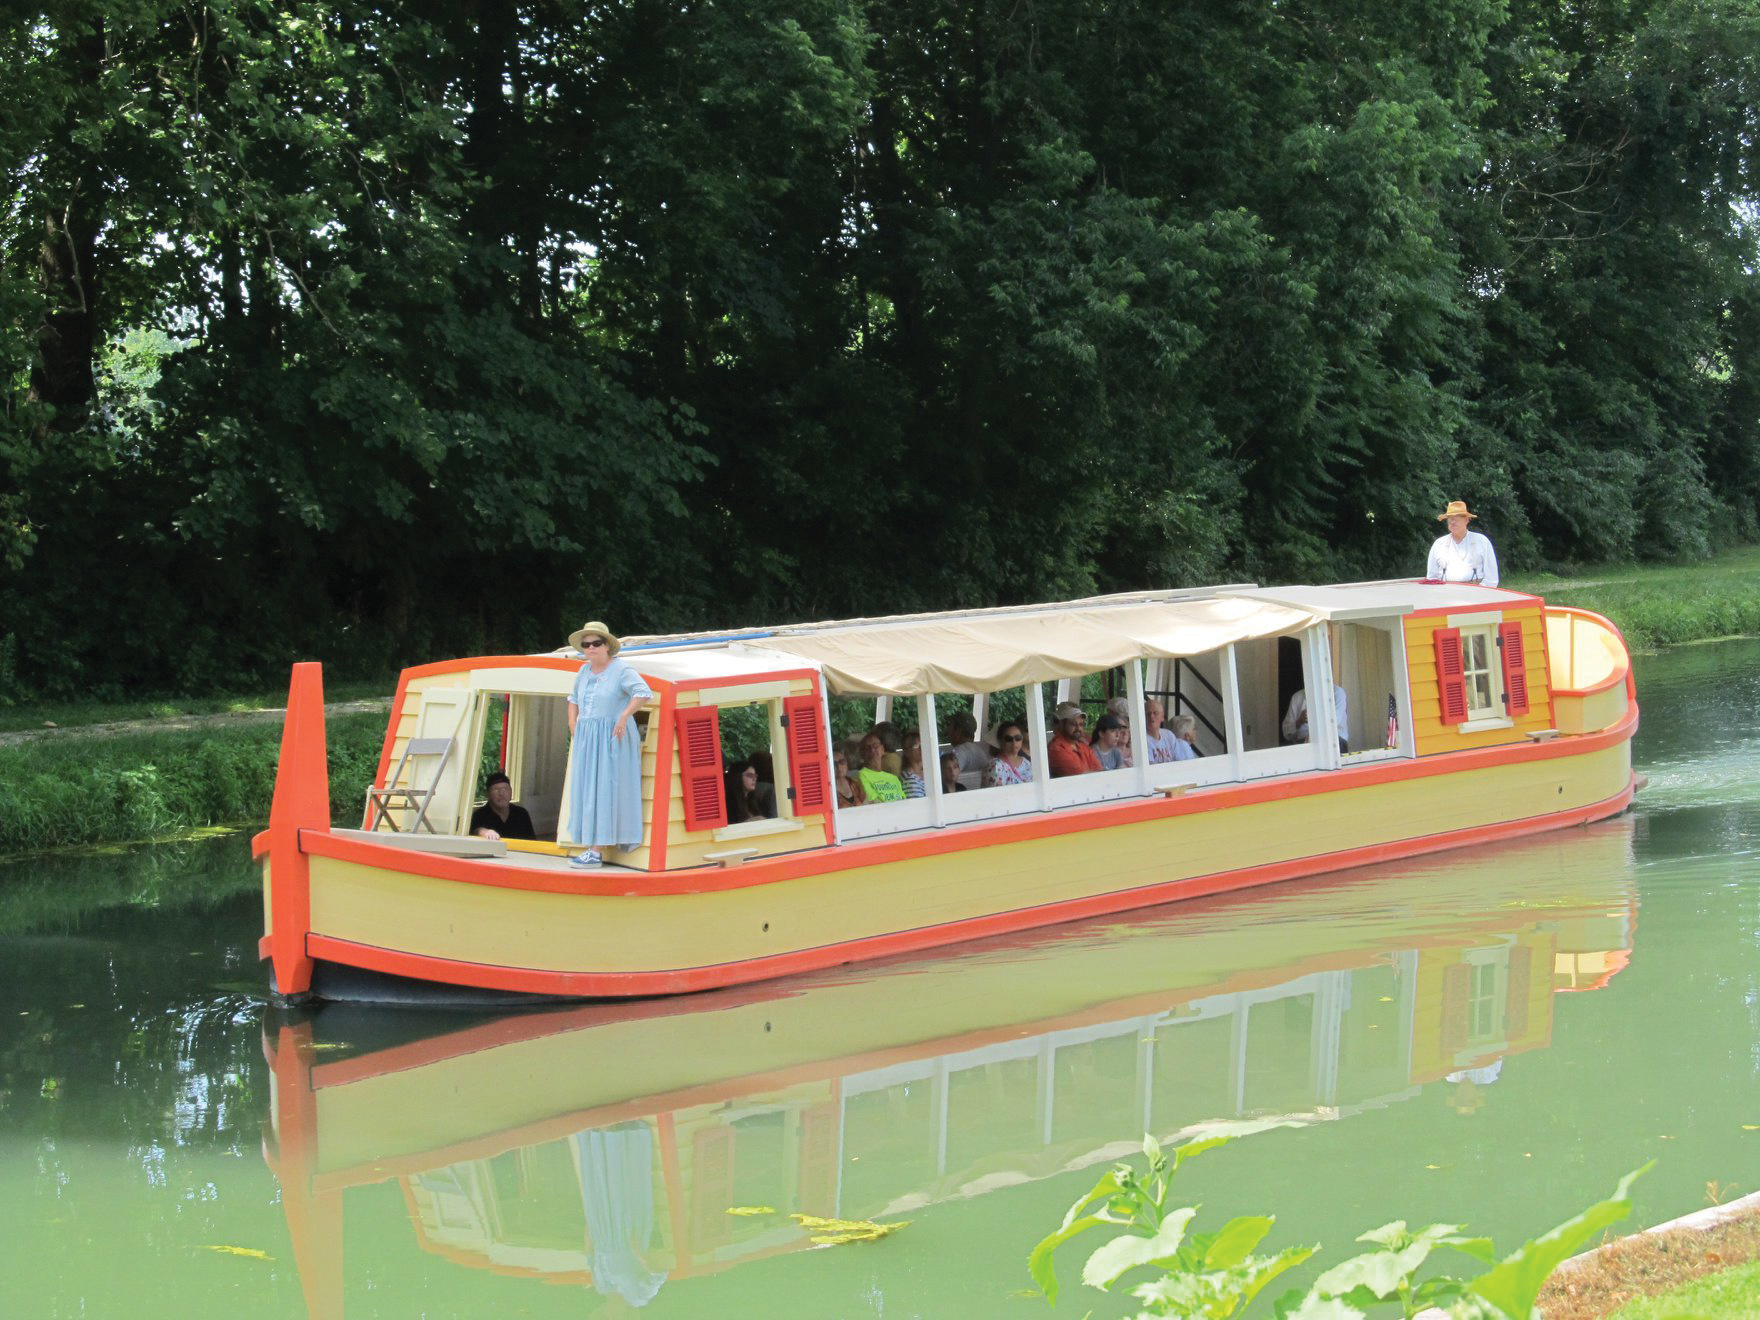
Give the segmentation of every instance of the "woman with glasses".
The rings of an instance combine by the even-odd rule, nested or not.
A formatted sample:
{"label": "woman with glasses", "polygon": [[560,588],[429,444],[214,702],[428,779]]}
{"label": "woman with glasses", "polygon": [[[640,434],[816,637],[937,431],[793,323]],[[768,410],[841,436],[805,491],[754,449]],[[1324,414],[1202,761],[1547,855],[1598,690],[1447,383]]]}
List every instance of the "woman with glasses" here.
{"label": "woman with glasses", "polygon": [[569,644],[587,657],[567,701],[567,718],[570,734],[572,779],[564,813],[562,836],[588,846],[570,860],[579,867],[602,866],[605,848],[635,848],[642,842],[641,729],[630,724],[633,713],[653,698],[652,690],[628,663],[615,658],[622,645],[604,624],[595,620],[570,635]]}
{"label": "woman with glasses", "polygon": [[999,726],[997,732],[998,753],[986,772],[986,786],[993,787],[1033,782],[1032,761],[1024,754],[1025,738],[1023,725],[1008,720]]}

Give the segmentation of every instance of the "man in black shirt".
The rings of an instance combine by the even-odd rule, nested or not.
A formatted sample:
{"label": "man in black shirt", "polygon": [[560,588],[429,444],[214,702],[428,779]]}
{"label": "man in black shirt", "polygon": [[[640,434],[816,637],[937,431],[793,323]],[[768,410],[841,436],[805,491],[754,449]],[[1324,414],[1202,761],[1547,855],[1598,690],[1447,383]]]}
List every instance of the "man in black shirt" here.
{"label": "man in black shirt", "polygon": [[487,778],[485,786],[486,804],[475,809],[470,820],[469,834],[491,839],[535,840],[535,832],[531,818],[524,808],[512,802],[512,792],[509,777],[497,771]]}

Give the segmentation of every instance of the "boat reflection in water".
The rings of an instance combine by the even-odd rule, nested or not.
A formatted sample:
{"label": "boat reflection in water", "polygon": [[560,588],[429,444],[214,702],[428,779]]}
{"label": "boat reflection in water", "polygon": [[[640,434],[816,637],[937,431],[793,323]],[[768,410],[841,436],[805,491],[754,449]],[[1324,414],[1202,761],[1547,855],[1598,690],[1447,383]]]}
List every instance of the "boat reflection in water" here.
{"label": "boat reflection in water", "polygon": [[[265,1028],[273,1098],[264,1154],[278,1178],[309,1311],[315,1318],[344,1314],[342,1264],[348,1189],[396,1180],[419,1245],[465,1266],[577,1285],[643,1305],[666,1283],[809,1245],[786,1214],[878,1218],[1123,1157],[1147,1130],[1167,1140],[1204,1121],[1250,1116],[1332,1121],[1446,1084],[1457,1107],[1481,1105],[1505,1058],[1550,1043],[1556,993],[1598,989],[1628,961],[1635,921],[1630,818],[1421,865],[1365,869],[1342,877],[964,946],[956,956],[914,958],[680,999],[580,1006],[475,1021],[330,1006],[313,1020]],[[730,1206],[774,1206],[777,1216],[732,1217]]]}

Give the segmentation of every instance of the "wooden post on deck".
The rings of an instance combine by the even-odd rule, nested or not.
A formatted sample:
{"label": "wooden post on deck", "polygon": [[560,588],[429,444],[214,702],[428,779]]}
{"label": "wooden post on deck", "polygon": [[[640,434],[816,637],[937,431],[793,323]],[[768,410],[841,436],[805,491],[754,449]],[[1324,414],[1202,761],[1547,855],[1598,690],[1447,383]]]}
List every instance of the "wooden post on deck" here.
{"label": "wooden post on deck", "polygon": [[295,1003],[309,997],[313,962],[306,949],[310,923],[309,857],[300,849],[299,832],[303,829],[326,830],[331,826],[321,665],[304,661],[293,666],[276,780],[269,819],[270,951],[276,990],[282,1000]]}

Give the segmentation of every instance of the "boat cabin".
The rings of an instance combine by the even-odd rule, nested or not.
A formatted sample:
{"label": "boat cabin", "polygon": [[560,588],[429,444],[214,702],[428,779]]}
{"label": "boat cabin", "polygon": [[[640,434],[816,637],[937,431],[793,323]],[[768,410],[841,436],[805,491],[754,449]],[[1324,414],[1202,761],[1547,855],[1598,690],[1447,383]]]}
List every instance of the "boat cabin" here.
{"label": "boat cabin", "polygon": [[[1308,587],[1238,586],[1102,597],[1049,605],[801,625],[751,632],[626,638],[619,658],[640,671],[657,695],[639,715],[647,829],[642,847],[609,853],[613,865],[654,873],[723,864],[895,836],[1287,776],[1332,775],[1380,762],[1428,757],[1554,736],[1562,723],[1594,724],[1594,711],[1556,709],[1548,667],[1548,631],[1564,627],[1535,596],[1500,589],[1403,581]],[[483,658],[420,666],[403,673],[374,785],[412,789],[410,797],[368,806],[367,830],[462,834],[490,770],[504,768],[540,839],[506,845],[526,863],[580,848],[564,818],[570,778],[566,699],[584,658],[568,651],[545,655]],[[837,747],[881,721],[922,735],[924,796],[841,808],[831,778]],[[1059,702],[1082,704],[1091,726],[1113,697],[1130,713],[1128,768],[1052,779],[1044,759]],[[1020,722],[1034,771],[1031,782],[989,786],[973,771],[945,792],[939,768],[948,717],[969,712],[981,743],[993,743],[999,721]],[[1153,697],[1167,717],[1190,716],[1196,758],[1157,763],[1150,755],[1142,714]],[[732,768],[756,764],[764,812],[738,820]],[[1294,742],[1283,725],[1296,692],[1343,694],[1308,704],[1309,737]],[[1597,673],[1600,652],[1587,642],[1573,671]]]}

